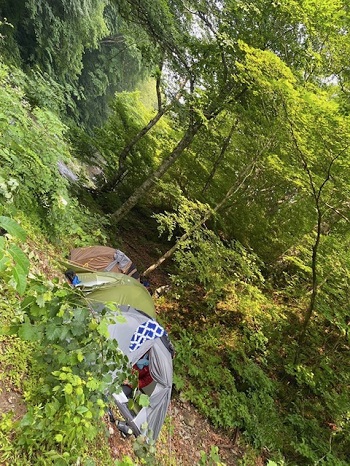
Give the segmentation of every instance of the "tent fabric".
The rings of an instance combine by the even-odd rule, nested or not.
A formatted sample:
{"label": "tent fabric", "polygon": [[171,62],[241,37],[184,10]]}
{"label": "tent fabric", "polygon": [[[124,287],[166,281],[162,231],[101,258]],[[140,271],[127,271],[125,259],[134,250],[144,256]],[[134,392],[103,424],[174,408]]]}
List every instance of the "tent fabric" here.
{"label": "tent fabric", "polygon": [[133,421],[141,431],[145,416],[148,424],[152,431],[154,440],[156,440],[163,424],[170,401],[172,386],[172,376],[173,370],[171,354],[159,337],[153,340],[147,340],[135,351],[130,351],[130,341],[139,322],[144,319],[144,316],[138,316],[137,310],[130,308],[126,309],[122,306],[122,314],[126,319],[126,323],[122,324],[118,323],[110,325],[108,329],[111,338],[117,339],[120,349],[127,355],[132,367],[148,350],[150,362],[149,367],[151,376],[157,384],[154,390],[150,396],[150,406],[142,408]]}
{"label": "tent fabric", "polygon": [[158,436],[165,418],[167,410],[170,404],[172,387],[172,376],[173,372],[172,359],[171,354],[159,338],[155,343],[151,351],[150,360],[150,371],[152,378],[158,383],[150,398],[150,406],[146,408],[147,414],[148,424],[152,426],[153,436],[156,440]]}
{"label": "tent fabric", "polygon": [[[124,394],[111,394],[125,419],[135,435],[148,435],[144,427],[145,422],[152,432],[153,440],[157,439],[164,421],[170,402],[172,386],[173,369],[171,353],[164,343],[161,335],[167,335],[164,329],[155,321],[155,311],[153,301],[145,287],[136,280],[124,275],[102,272],[91,274],[77,274],[82,281],[82,289],[88,289],[87,283],[92,289],[86,294],[86,298],[93,309],[98,312],[107,302],[112,302],[118,305],[120,312],[111,311],[110,315],[124,316],[124,322],[118,321],[108,326],[109,338],[117,340],[120,350],[128,357],[131,367],[149,351],[149,367],[150,373],[155,383],[154,389],[150,395],[150,403],[148,407],[144,407],[136,414],[129,410]],[[147,328],[155,325],[158,330],[151,338],[144,338],[138,341],[138,345],[134,347],[132,343],[137,337],[138,330],[143,326]],[[94,290],[92,283],[99,283]],[[125,291],[131,291],[129,295],[125,295]],[[116,281],[109,281],[115,276]],[[137,307],[132,303],[137,301]],[[101,284],[104,279],[108,281]]]}
{"label": "tent fabric", "polygon": [[144,341],[153,339],[158,337],[162,337],[165,332],[163,328],[155,321],[147,320],[136,329],[130,343],[129,348],[132,351],[134,351],[140,347]]}
{"label": "tent fabric", "polygon": [[111,272],[78,272],[77,275],[80,282],[77,287],[82,289],[86,294],[89,300],[102,303],[111,302],[118,305],[128,305],[145,313],[155,319],[156,315],[153,299],[145,287],[138,281],[128,276]]}
{"label": "tent fabric", "polygon": [[[70,253],[69,261],[72,263],[87,269],[104,271],[114,259],[115,249],[110,247],[104,246],[90,246],[86,247],[83,247],[72,249]],[[112,272],[121,273],[122,271],[116,263],[114,267],[108,271]]]}
{"label": "tent fabric", "polygon": [[139,274],[136,267],[128,256],[123,252],[118,249],[106,246],[86,246],[88,247],[83,247],[72,249],[70,253],[69,262],[74,266],[82,267],[89,270],[98,271],[103,271],[121,273],[131,276],[136,279],[139,279]]}

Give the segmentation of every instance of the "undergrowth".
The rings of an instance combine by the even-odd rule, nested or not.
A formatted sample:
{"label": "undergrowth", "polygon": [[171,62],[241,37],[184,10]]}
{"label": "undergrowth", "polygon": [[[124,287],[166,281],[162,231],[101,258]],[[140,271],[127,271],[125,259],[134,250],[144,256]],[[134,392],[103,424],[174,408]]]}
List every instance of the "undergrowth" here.
{"label": "undergrowth", "polygon": [[341,466],[349,465],[349,417],[345,414],[349,409],[347,390],[349,383],[349,372],[336,372],[336,362],[342,353],[331,351],[330,347],[323,348],[326,353],[315,360],[314,344],[321,345],[317,327],[310,329],[310,338],[317,340],[304,349],[304,360],[295,366],[293,359],[295,348],[290,334],[291,328],[285,306],[262,296],[258,290],[253,291],[250,285],[241,286],[238,293],[233,289],[228,293],[213,317],[213,310],[203,312],[204,302],[188,302],[187,316],[201,307],[201,320],[182,326],[167,314],[167,320],[176,336],[175,385],[181,396],[189,400],[217,427],[233,432],[237,429],[248,443],[271,464],[322,464]]}
{"label": "undergrowth", "polygon": [[[324,286],[319,295],[315,315],[310,323],[298,363],[294,361],[298,343],[297,333],[308,301],[309,267],[305,266],[311,250],[301,251],[293,266],[303,269],[283,274],[285,284],[276,292],[266,284],[258,257],[237,242],[225,243],[212,232],[203,227],[180,243],[174,257],[178,271],[173,277],[174,307],[187,310],[161,316],[171,327],[176,346],[174,381],[176,389],[216,426],[230,433],[237,432],[250,444],[239,466],[252,465],[259,454],[271,466],[287,464],[341,466],[350,464],[350,445],[348,268],[346,260],[333,268],[333,250],[325,244],[321,259]],[[5,464],[32,465],[113,464],[108,451],[103,420],[106,409],[105,393],[114,387],[109,371],[119,369],[120,380],[124,379],[125,361],[112,341],[107,341],[108,317],[91,314],[79,295],[53,276],[52,266],[44,256],[62,255],[66,248],[94,243],[103,244],[107,241],[109,221],[97,210],[89,209],[72,196],[68,181],[58,175],[58,161],[71,162],[70,147],[65,136],[67,129],[53,113],[29,100],[22,88],[22,76],[0,62],[1,135],[0,150],[0,277],[1,285],[0,320],[2,331],[0,338],[0,382],[20,392],[26,403],[26,414],[18,420],[10,414],[3,415],[0,422],[0,460]],[[157,215],[161,231],[168,230],[171,238],[179,228],[188,233],[206,207],[183,201],[174,214]],[[219,464],[218,451],[214,448],[208,456],[202,455],[200,464]],[[158,459],[145,453],[139,463],[154,464]],[[120,466],[133,464],[129,457],[113,462]],[[36,253],[33,243],[41,245],[41,255]],[[29,240],[23,229],[13,219],[29,231]]]}
{"label": "undergrowth", "polygon": [[23,229],[8,217],[0,217],[0,224],[12,235],[0,237],[0,278],[7,297],[2,303],[1,363],[7,378],[5,382],[22,391],[26,406],[26,412],[20,420],[13,420],[10,414],[4,415],[0,424],[1,448],[1,461],[6,463],[16,457],[17,464],[44,464],[67,465],[80,460],[90,461],[89,442],[95,440],[105,428],[102,419],[106,411],[106,395],[116,390],[127,374],[127,358],[119,351],[116,341],[108,339],[108,325],[112,322],[106,310],[97,316],[91,312],[80,294],[56,279],[52,281],[43,276],[30,275],[29,270],[29,261],[16,243],[26,237]]}

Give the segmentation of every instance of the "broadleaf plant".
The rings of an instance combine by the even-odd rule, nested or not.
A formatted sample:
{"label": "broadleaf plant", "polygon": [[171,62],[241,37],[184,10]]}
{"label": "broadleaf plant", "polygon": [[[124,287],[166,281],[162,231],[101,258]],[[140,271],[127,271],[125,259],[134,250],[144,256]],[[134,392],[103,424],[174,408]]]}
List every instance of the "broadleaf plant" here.
{"label": "broadleaf plant", "polygon": [[[116,309],[110,310],[105,308],[98,315],[90,308],[82,293],[69,287],[67,283],[54,283],[40,276],[29,275],[29,260],[11,238],[4,237],[0,239],[0,275],[6,286],[11,285],[22,293],[22,299],[17,301],[11,321],[3,330],[1,334],[16,336],[31,347],[29,370],[23,376],[23,387],[27,404],[26,413],[23,417],[4,432],[4,424],[0,424],[0,435],[11,435],[11,443],[16,450],[22,452],[24,460],[34,464],[40,459],[43,451],[51,452],[47,464],[62,464],[55,461],[64,457],[63,465],[75,463],[86,447],[86,440],[92,440],[104,430],[102,419],[107,410],[108,395],[119,390],[120,385],[129,375],[128,360],[119,349],[116,341],[108,338],[108,325],[115,322]],[[5,220],[2,224],[9,224],[13,233],[17,228],[13,222]]]}

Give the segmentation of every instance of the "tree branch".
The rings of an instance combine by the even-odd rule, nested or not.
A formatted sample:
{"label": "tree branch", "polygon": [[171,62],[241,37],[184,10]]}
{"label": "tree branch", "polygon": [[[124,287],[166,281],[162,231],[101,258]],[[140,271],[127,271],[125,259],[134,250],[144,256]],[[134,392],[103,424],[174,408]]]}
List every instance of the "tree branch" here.
{"label": "tree branch", "polygon": [[118,170],[114,176],[110,180],[97,190],[98,193],[104,193],[114,191],[124,177],[125,167],[125,162],[128,155],[137,143],[154,127],[164,114],[168,112],[180,98],[184,87],[185,87],[185,82],[181,87],[178,93],[174,97],[168,105],[162,106],[160,87],[160,76],[157,76],[156,88],[158,103],[158,110],[156,115],[149,121],[147,125],[142,128],[121,151],[118,157]]}

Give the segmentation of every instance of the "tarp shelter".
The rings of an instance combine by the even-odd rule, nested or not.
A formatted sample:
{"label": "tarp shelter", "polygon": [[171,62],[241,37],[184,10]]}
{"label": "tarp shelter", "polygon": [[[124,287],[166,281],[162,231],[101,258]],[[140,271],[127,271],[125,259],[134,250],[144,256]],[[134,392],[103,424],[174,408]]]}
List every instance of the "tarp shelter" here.
{"label": "tarp shelter", "polygon": [[101,271],[121,273],[131,276],[137,280],[140,276],[135,265],[129,257],[123,252],[118,249],[106,246],[89,246],[72,249],[70,252],[69,262],[77,267],[82,267],[89,270],[96,271]]}
{"label": "tarp shelter", "polygon": [[117,340],[121,350],[128,358],[132,367],[146,352],[149,352],[149,370],[153,381],[151,389],[148,393],[150,400],[149,406],[141,408],[139,412],[133,412],[128,407],[128,400],[123,392],[111,395],[128,425],[136,436],[143,434],[148,435],[145,428],[150,429],[154,440],[156,440],[162,427],[171,398],[172,380],[173,372],[171,346],[167,334],[163,328],[156,320],[156,314],[152,298],[144,286],[134,279],[125,275],[109,272],[76,272],[80,282],[77,286],[86,292],[86,298],[93,309],[98,312],[108,303],[113,303],[119,307],[121,315],[125,318],[125,322],[118,322],[109,326],[108,330],[110,337]]}

